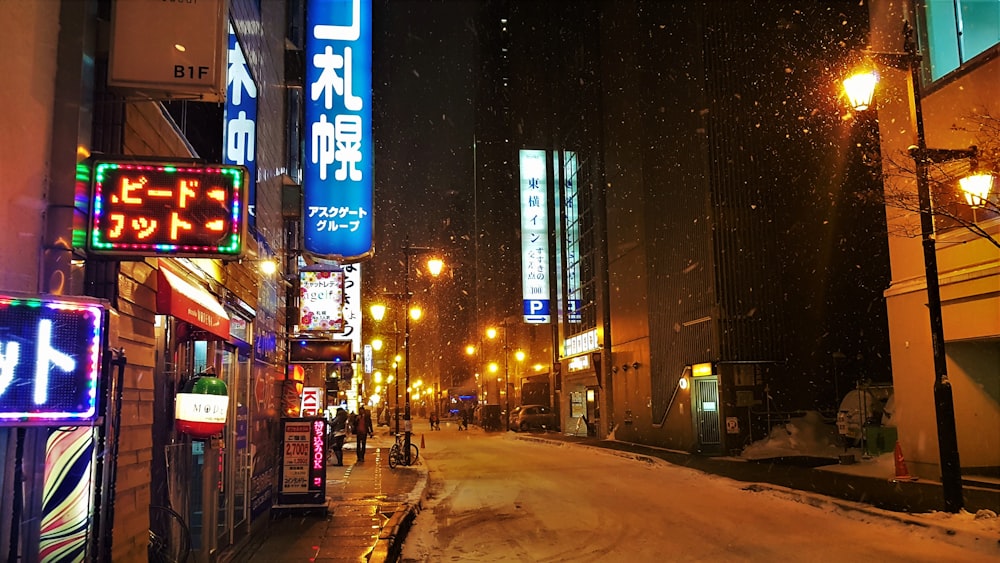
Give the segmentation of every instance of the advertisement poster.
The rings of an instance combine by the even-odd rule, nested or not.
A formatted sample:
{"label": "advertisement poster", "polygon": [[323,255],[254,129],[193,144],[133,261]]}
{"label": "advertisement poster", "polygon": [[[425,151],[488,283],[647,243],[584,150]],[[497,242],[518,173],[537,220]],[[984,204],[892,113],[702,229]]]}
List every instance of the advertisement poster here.
{"label": "advertisement poster", "polygon": [[326,420],[322,417],[305,417],[303,418],[283,418],[281,432],[282,438],[278,501],[274,508],[326,508]]}
{"label": "advertisement poster", "polygon": [[284,427],[283,444],[283,454],[281,488],[281,493],[300,493],[308,491],[309,444],[310,428],[309,422],[304,420],[300,422],[286,422]]}
{"label": "advertisement poster", "polygon": [[344,304],[344,271],[300,271],[300,309],[299,332],[305,332],[316,331],[343,332],[344,326],[343,308]]}

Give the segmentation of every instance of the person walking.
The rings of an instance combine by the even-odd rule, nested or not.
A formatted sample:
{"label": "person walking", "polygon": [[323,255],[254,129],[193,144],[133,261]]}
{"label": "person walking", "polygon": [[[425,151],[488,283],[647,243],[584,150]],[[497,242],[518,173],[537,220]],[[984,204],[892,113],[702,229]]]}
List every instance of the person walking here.
{"label": "person walking", "polygon": [[354,427],[354,431],[356,436],[356,446],[357,460],[360,462],[364,461],[366,449],[367,438],[374,435],[374,432],[371,415],[363,406],[359,406],[359,410],[357,416]]}
{"label": "person walking", "polygon": [[332,450],[336,459],[335,466],[343,466],[343,446],[346,440],[348,419],[346,410],[342,408],[337,408],[335,416],[331,422]]}

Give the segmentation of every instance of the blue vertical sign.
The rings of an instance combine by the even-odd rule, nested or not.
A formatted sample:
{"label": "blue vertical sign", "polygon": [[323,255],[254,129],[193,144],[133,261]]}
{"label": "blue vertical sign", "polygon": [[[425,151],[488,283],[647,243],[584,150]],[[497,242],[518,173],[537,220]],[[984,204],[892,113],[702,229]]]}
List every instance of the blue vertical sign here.
{"label": "blue vertical sign", "polygon": [[247,184],[248,202],[247,210],[249,227],[254,233],[256,214],[255,206],[256,184],[256,132],[257,110],[257,87],[249,70],[244,53],[231,24],[228,25],[228,54],[226,99],[224,111],[224,141],[223,164],[245,166],[248,170],[248,180]]}
{"label": "blue vertical sign", "polygon": [[306,9],[305,137],[304,180],[304,248],[313,255],[344,261],[358,260],[372,254],[372,217],[373,153],[371,113],[371,0],[309,0]]}

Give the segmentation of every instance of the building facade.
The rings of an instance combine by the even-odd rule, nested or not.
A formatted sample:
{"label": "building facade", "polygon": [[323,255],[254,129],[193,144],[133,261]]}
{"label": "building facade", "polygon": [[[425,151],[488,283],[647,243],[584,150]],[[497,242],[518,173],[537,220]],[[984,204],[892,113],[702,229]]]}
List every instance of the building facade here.
{"label": "building facade", "polygon": [[[62,296],[98,299],[107,315],[96,419],[76,427],[6,424],[2,427],[2,550],[28,561],[102,560],[145,561],[152,531],[175,549],[182,543],[181,524],[188,529],[193,558],[206,561],[236,547],[254,527],[266,523],[276,480],[278,395],[284,374],[286,289],[281,272],[263,275],[258,268],[266,260],[284,264],[286,245],[282,200],[284,185],[299,183],[287,152],[288,97],[284,69],[288,17],[285,2],[232,1],[200,3],[220,32],[211,48],[220,57],[194,73],[221,72],[211,91],[196,95],[170,95],[170,84],[158,92],[108,79],[116,73],[109,56],[123,57],[122,44],[156,62],[155,33],[145,34],[150,43],[117,43],[128,27],[117,3],[103,0],[5,3],[0,8],[4,29],[2,66],[13,82],[3,98],[2,168],[12,172],[3,193],[6,234],[0,237],[0,254],[4,263],[0,291],[38,297]],[[84,242],[92,187],[93,161],[239,164],[251,172],[241,196],[252,196],[241,259],[152,252],[125,257],[94,254]],[[206,440],[178,430],[177,395],[200,375],[217,377],[228,387],[223,431]],[[222,102],[240,97],[255,100],[253,116],[243,107],[244,129],[236,129]],[[225,73],[238,72],[235,94]]]}

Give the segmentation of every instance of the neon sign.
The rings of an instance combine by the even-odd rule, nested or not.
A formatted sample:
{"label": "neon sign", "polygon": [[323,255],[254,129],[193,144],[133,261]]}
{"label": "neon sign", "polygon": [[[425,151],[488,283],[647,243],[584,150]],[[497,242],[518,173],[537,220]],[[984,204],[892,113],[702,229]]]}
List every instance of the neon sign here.
{"label": "neon sign", "polygon": [[0,296],[0,425],[58,425],[69,422],[75,424],[94,421],[97,411],[97,396],[105,309],[96,303],[82,300]]}
{"label": "neon sign", "polygon": [[116,161],[94,163],[94,182],[88,237],[88,249],[95,254],[122,255],[164,255],[225,258],[240,256],[245,239],[247,170],[243,166],[151,163]]}

